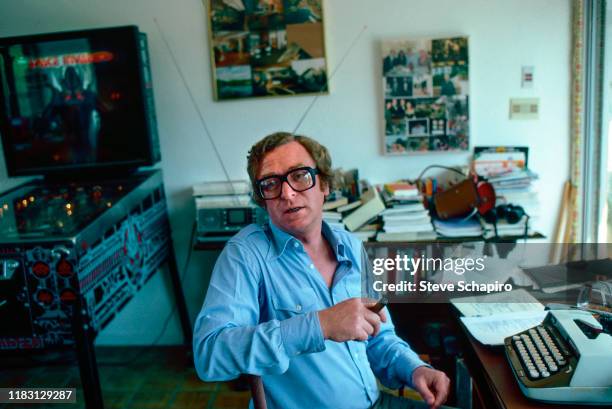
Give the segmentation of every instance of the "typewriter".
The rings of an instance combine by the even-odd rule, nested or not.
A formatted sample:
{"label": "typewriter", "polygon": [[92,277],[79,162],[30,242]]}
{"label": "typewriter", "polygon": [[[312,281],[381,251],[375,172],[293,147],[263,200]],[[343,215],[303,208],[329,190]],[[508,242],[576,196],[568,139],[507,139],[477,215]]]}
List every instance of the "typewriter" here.
{"label": "typewriter", "polygon": [[612,405],[612,335],[604,332],[602,327],[590,312],[579,310],[554,310],[549,312],[542,324],[505,339],[505,352],[522,393],[529,398],[552,403],[567,404]]}

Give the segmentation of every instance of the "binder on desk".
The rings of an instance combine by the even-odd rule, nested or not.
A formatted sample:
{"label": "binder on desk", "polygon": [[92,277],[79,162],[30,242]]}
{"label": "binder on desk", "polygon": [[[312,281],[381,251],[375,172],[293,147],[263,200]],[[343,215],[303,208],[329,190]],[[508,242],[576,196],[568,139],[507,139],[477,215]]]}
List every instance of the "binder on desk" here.
{"label": "binder on desk", "polygon": [[596,260],[580,261],[567,262],[563,264],[523,269],[544,293],[553,293],[578,288],[588,282],[595,281],[599,279],[610,279],[612,276],[612,260],[608,258]]}

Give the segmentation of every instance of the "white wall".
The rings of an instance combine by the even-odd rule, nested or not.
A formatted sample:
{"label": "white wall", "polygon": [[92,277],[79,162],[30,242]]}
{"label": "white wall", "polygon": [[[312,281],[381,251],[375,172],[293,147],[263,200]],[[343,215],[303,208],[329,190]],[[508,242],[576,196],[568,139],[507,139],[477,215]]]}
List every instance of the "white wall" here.
{"label": "white wall", "polygon": [[[414,176],[426,165],[434,163],[450,165],[467,163],[469,155],[444,153],[387,158],[381,154],[382,107],[380,40],[388,38],[469,35],[471,145],[530,145],[530,167],[541,176],[540,197],[545,207],[539,229],[548,236],[552,235],[563,183],[568,176],[569,148],[571,9],[569,0],[326,0],[326,42],[330,70],[334,69],[363,26],[368,28],[331,81],[331,94],[319,98],[299,131],[318,139],[330,148],[336,166],[347,168],[358,167],[362,175],[375,182]],[[189,187],[199,181],[225,178],[153,20],[158,20],[182,68],[232,178],[246,178],[246,153],[251,144],[272,131],[293,129],[313,97],[273,98],[216,103],[212,98],[210,60],[204,10],[200,0],[0,0],[0,36],[126,24],[135,24],[148,33],[163,158],[162,162],[177,255],[181,269],[186,256],[194,212]],[[100,336],[99,343],[149,343],[155,338],[171,306],[167,276],[158,274]],[[188,272],[185,288],[192,320],[200,309],[214,256],[203,252],[195,252]],[[508,121],[509,97],[539,97],[541,106],[540,120]],[[521,65],[535,66],[535,84],[532,90],[520,89]],[[178,322],[175,318],[160,342],[171,343],[180,341]]]}

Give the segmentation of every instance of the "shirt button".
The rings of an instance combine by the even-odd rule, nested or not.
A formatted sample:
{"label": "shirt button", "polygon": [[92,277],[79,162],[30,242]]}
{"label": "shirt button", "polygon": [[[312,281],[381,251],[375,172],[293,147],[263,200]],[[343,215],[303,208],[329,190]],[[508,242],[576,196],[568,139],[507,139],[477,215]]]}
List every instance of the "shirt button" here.
{"label": "shirt button", "polygon": [[310,268],[313,269],[315,268],[314,264],[310,264]]}
{"label": "shirt button", "polygon": [[299,311],[303,310],[302,309],[302,306],[299,304],[296,305],[296,310]]}
{"label": "shirt button", "polygon": [[299,247],[299,243],[295,242],[294,243],[294,247],[297,248]]}

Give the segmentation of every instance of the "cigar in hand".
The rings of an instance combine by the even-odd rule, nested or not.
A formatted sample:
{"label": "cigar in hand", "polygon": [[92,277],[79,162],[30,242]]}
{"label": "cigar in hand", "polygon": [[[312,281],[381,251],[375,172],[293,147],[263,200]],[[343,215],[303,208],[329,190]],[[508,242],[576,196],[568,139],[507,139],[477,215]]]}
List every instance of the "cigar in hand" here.
{"label": "cigar in hand", "polygon": [[386,297],[382,297],[376,304],[370,307],[368,307],[372,312],[377,313],[381,311],[388,303],[388,299]]}

